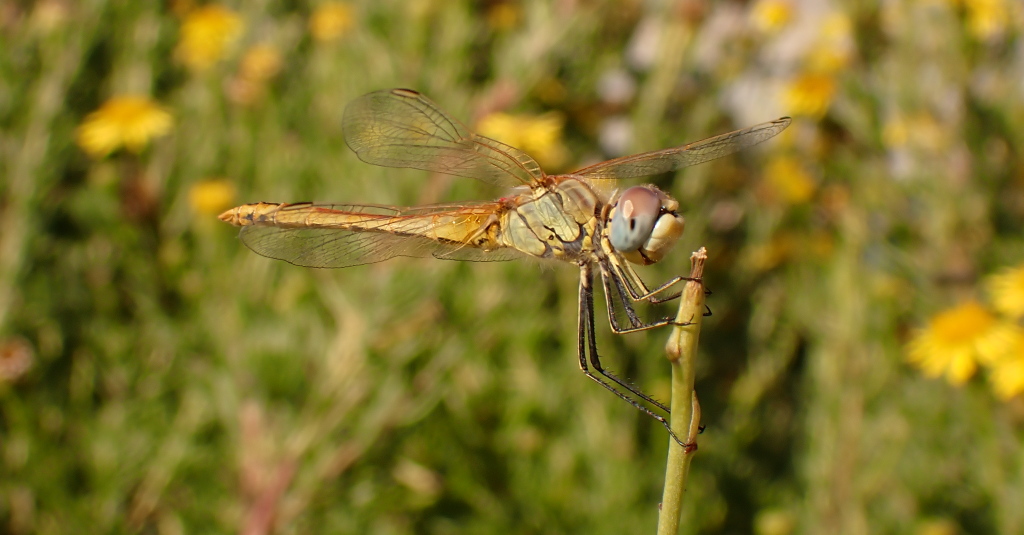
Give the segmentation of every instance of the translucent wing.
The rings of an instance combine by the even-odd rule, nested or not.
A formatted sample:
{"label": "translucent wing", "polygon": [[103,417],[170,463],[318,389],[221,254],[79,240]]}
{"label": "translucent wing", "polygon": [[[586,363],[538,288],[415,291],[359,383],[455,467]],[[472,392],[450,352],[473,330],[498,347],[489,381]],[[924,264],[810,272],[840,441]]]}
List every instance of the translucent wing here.
{"label": "translucent wing", "polygon": [[623,157],[602,162],[577,171],[571,174],[591,179],[617,179],[643,177],[671,171],[709,161],[760,143],[778,134],[792,123],[788,116],[773,121],[713,137],[678,147]]}
{"label": "translucent wing", "polygon": [[[488,251],[455,241],[432,239],[426,236],[436,231],[449,228],[467,213],[475,215],[498,208],[497,203],[434,205],[415,208],[400,208],[370,205],[339,205],[298,203],[281,206],[277,217],[282,220],[298,221],[318,217],[320,226],[244,226],[239,236],[244,244],[259,255],[288,262],[298,266],[321,268],[340,268],[378,262],[398,256],[417,257],[432,256],[443,259],[481,261],[503,261],[522,256],[516,250],[504,248]],[[337,226],[328,226],[332,217],[337,220]]]}
{"label": "translucent wing", "polygon": [[432,101],[415,91],[404,89],[393,89],[374,92],[360,97],[347,106],[343,121],[343,130],[347,144],[364,162],[382,166],[412,168],[478,179],[488,183],[504,186],[530,184],[544,176],[537,162],[524,152],[489,138],[472,133],[463,125],[438,108]]}

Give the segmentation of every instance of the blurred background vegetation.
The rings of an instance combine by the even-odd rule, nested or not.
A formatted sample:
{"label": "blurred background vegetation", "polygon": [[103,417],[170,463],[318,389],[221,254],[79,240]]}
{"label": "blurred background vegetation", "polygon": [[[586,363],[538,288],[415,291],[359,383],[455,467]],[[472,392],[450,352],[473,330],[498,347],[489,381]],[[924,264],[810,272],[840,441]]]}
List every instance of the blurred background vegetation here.
{"label": "blurred background vegetation", "polygon": [[[692,468],[683,528],[687,533],[1024,533],[1024,344],[1020,320],[1024,312],[1024,8],[1015,0],[827,1],[376,0],[359,2],[8,0],[0,3],[0,526],[3,533],[433,533],[653,533],[668,438],[663,428],[580,375],[575,360],[577,269],[533,262],[468,263],[409,258],[337,271],[303,269],[255,256],[214,216],[234,203],[308,200],[408,204],[495,198],[503,194],[471,180],[366,166],[347,150],[339,130],[345,104],[363,93],[392,86],[418,89],[473,128],[525,148],[555,173],[627,153],[669,147],[786,115],[796,118],[787,132],[756,150],[652,180],[681,200],[689,229],[672,256],[641,274],[655,283],[688,270],[688,251],[707,246],[711,316],[705,323],[697,388],[707,428]],[[610,366],[667,399],[666,331],[613,337],[602,324],[598,339]]]}

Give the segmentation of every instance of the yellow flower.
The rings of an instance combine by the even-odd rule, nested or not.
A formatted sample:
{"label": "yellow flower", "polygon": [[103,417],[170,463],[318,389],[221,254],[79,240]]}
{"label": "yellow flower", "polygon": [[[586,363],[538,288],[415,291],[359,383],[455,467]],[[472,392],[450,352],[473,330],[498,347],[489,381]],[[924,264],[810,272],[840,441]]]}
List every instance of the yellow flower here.
{"label": "yellow flower", "polygon": [[1019,336],[1016,345],[1009,356],[992,364],[989,373],[989,380],[997,397],[1003,400],[1007,400],[1024,392],[1024,336]]}
{"label": "yellow flower", "polygon": [[327,42],[335,40],[344,34],[353,26],[354,20],[353,8],[346,2],[327,2],[322,4],[313,12],[309,21],[309,30],[314,39],[323,42]]}
{"label": "yellow flower", "polygon": [[807,74],[794,80],[784,92],[784,102],[786,107],[792,115],[800,115],[821,118],[828,110],[834,97],[837,87],[835,80],[831,76],[820,74]]}
{"label": "yellow flower", "polygon": [[952,141],[948,133],[930,113],[922,112],[907,116],[900,114],[895,114],[887,120],[882,129],[882,142],[888,147],[894,149],[908,147],[927,152],[940,152],[945,151]]}
{"label": "yellow flower", "polygon": [[266,82],[280,72],[283,62],[281,55],[272,45],[260,44],[249,48],[242,57],[237,75],[232,77],[226,86],[226,93],[233,102],[243,105],[252,105],[262,100],[266,93]]}
{"label": "yellow flower", "polygon": [[808,201],[814,193],[816,186],[815,181],[803,166],[795,158],[788,156],[775,156],[768,163],[764,172],[767,185],[780,199],[789,204],[800,204]]}
{"label": "yellow flower", "polygon": [[759,30],[766,33],[773,33],[785,27],[792,20],[793,9],[790,3],[782,0],[761,0],[755,4],[751,11],[750,15],[753,26]]}
{"label": "yellow flower", "polygon": [[926,328],[918,332],[908,344],[908,361],[921,369],[926,376],[935,377],[945,374],[948,381],[955,385],[963,384],[976,372],[978,362],[989,364],[999,361],[1007,356],[1016,340],[1016,326],[999,320],[990,312],[975,301],[970,301],[933,316]]}
{"label": "yellow flower", "polygon": [[1024,317],[1024,263],[1018,267],[1005,269],[1001,273],[987,277],[986,284],[994,307],[997,311],[1013,318],[1019,318]]}
{"label": "yellow flower", "polygon": [[978,39],[985,40],[1001,36],[1005,33],[1010,16],[1008,3],[1004,0],[966,0],[965,4],[967,15],[967,27],[969,32]]}
{"label": "yellow flower", "polygon": [[901,148],[907,145],[910,134],[910,127],[906,118],[901,115],[895,115],[886,120],[883,126],[881,134],[882,141],[885,146],[892,149]]}
{"label": "yellow flower", "polygon": [[534,157],[542,166],[549,169],[558,168],[564,164],[568,157],[567,150],[561,140],[565,120],[563,115],[557,112],[550,112],[540,115],[514,115],[499,112],[486,115],[477,125],[477,130],[480,134],[497,140],[522,150]]}
{"label": "yellow flower", "polygon": [[148,97],[136,96],[121,96],[111,98],[97,110],[89,114],[76,131],[77,144],[92,157],[103,157],[123,146],[134,152],[138,152],[153,138],[166,134],[171,128],[173,121],[171,115]]}
{"label": "yellow flower", "polygon": [[273,46],[266,44],[259,44],[249,48],[242,57],[239,67],[239,75],[247,79],[255,81],[265,81],[275,76],[280,72],[283,62],[281,54]]}
{"label": "yellow flower", "polygon": [[193,184],[189,190],[188,197],[189,203],[193,210],[201,214],[216,215],[231,207],[235,200],[236,190],[232,183],[224,179],[210,179]]}
{"label": "yellow flower", "polygon": [[855,49],[852,23],[849,16],[844,13],[838,12],[825,17],[822,21],[819,29],[820,33],[813,45],[808,47],[805,64],[808,71],[820,75],[826,75],[839,72],[847,68],[853,58]]}
{"label": "yellow flower", "polygon": [[223,58],[228,47],[236,41],[244,29],[244,22],[235,12],[218,5],[208,5],[189,12],[186,16],[180,31],[180,39],[175,51],[176,58],[187,67],[199,71],[206,70]]}
{"label": "yellow flower", "polygon": [[809,70],[819,73],[833,73],[841,71],[850,64],[852,57],[852,52],[850,47],[842,46],[817,46],[812,50],[807,58],[807,65]]}
{"label": "yellow flower", "polygon": [[821,28],[822,36],[826,41],[838,44],[842,43],[852,38],[853,30],[853,25],[849,16],[845,13],[837,12],[829,15],[823,22]]}

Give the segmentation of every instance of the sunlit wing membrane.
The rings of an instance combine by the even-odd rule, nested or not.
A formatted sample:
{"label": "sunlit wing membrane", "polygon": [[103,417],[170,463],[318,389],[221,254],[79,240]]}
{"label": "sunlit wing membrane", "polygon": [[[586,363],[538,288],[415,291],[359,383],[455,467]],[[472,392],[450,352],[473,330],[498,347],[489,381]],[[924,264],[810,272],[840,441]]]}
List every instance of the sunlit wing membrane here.
{"label": "sunlit wing membrane", "polygon": [[374,92],[360,97],[347,106],[343,121],[343,131],[348,146],[365,162],[381,166],[411,168],[478,179],[488,183],[504,186],[512,186],[531,183],[544,175],[536,161],[524,152],[489,138],[474,134],[456,120],[449,116],[423,95],[411,90],[395,89]]}
{"label": "sunlit wing membrane", "polygon": [[775,120],[674,148],[650,152],[613,159],[578,170],[571,174],[590,179],[619,179],[643,177],[667,172],[709,161],[738,151],[770,139],[786,128],[791,122],[790,118],[785,117]]}
{"label": "sunlit wing membrane", "polygon": [[436,205],[403,209],[371,205],[321,205],[302,203],[283,206],[279,212],[294,222],[307,217],[318,218],[317,226],[303,226],[296,224],[285,226],[247,226],[242,228],[239,237],[246,246],[261,256],[282,260],[299,266],[321,268],[340,268],[378,262],[398,256],[417,257],[433,256],[444,259],[479,261],[503,261],[521,256],[517,251],[507,249],[483,250],[455,241],[431,239],[424,234],[445,234],[449,229],[461,224],[460,220],[489,212],[498,207],[495,203]]}

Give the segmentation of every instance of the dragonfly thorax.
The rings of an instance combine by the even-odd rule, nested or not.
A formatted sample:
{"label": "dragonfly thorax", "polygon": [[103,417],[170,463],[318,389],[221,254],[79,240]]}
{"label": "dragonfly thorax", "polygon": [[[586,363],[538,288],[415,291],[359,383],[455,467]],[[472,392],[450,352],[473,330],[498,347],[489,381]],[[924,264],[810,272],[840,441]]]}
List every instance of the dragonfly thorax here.
{"label": "dragonfly thorax", "polygon": [[613,248],[629,261],[637,264],[648,265],[659,261],[669,252],[684,230],[684,218],[677,213],[679,203],[653,186],[636,186],[625,190],[619,197],[612,211],[609,232],[609,240]]}

